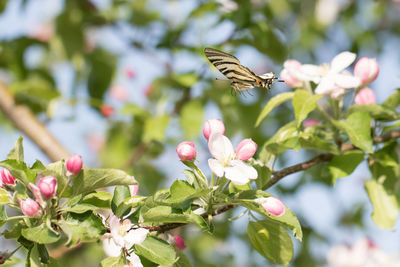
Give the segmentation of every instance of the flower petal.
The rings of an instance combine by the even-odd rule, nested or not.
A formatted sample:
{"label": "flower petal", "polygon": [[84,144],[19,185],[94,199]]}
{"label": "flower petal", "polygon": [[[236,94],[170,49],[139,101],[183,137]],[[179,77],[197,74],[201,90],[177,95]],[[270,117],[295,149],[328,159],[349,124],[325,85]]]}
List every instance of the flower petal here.
{"label": "flower petal", "polygon": [[331,62],[331,69],[330,71],[334,73],[337,73],[343,70],[352,64],[356,58],[356,54],[346,51],[335,56]]}
{"label": "flower petal", "polygon": [[143,267],[143,266],[139,257],[139,256],[132,252],[131,252],[129,256],[127,256],[128,261],[130,262],[130,266],[137,267]]}
{"label": "flower petal", "polygon": [[245,163],[239,160],[232,160],[231,162],[231,166],[226,168],[225,169],[225,177],[230,180],[235,184],[238,185],[243,185],[249,182],[250,179],[255,179],[259,176],[257,172],[252,166]]}
{"label": "flower petal", "polygon": [[304,81],[311,81],[315,83],[319,83],[323,72],[321,66],[314,65],[310,64],[303,64],[297,72],[293,72],[292,70],[289,70],[289,74],[290,73],[298,79]]}
{"label": "flower petal", "polygon": [[218,160],[214,159],[209,159],[208,162],[209,166],[211,170],[216,176],[220,177],[224,176],[224,166]]}
{"label": "flower petal", "polygon": [[232,144],[228,138],[220,133],[213,133],[209,139],[208,147],[213,157],[219,160],[224,160],[229,157],[232,158],[234,155],[234,149]]}
{"label": "flower petal", "polygon": [[335,81],[334,79],[335,75],[329,74],[327,75],[321,79],[321,81],[316,88],[315,91],[316,94],[327,94],[331,92],[335,87]]}
{"label": "flower petal", "polygon": [[149,232],[149,230],[148,229],[140,228],[139,229],[131,230],[125,235],[124,239],[125,243],[125,247],[129,249],[130,248],[135,244],[139,244],[143,242],[146,238]]}
{"label": "flower petal", "polygon": [[335,80],[335,84],[343,88],[354,88],[358,87],[361,83],[361,81],[359,77],[351,76],[353,75],[340,74],[336,74],[334,80]]}
{"label": "flower petal", "polygon": [[122,248],[115,243],[113,239],[109,238],[103,240],[103,248],[108,257],[115,257],[120,256]]}

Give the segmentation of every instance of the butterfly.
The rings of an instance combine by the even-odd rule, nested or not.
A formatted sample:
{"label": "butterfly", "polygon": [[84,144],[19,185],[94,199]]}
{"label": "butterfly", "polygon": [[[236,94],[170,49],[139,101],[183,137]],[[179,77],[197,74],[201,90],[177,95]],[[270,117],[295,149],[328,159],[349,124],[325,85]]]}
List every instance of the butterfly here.
{"label": "butterfly", "polygon": [[234,56],[224,52],[208,47],[204,49],[204,52],[209,61],[225,76],[229,79],[233,88],[237,91],[241,91],[251,89],[255,87],[261,87],[265,88],[270,89],[275,80],[278,79],[273,72],[269,72],[262,75],[257,75],[252,71],[248,68],[240,64],[240,61]]}

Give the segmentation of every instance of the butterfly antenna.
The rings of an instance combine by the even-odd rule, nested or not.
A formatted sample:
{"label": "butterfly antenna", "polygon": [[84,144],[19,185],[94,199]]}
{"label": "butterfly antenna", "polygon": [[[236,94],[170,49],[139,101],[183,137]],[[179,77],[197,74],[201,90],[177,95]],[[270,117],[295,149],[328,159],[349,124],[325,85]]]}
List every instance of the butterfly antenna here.
{"label": "butterfly antenna", "polygon": [[286,82],[283,80],[277,78],[279,77],[274,77],[272,78],[278,81],[276,82]]}

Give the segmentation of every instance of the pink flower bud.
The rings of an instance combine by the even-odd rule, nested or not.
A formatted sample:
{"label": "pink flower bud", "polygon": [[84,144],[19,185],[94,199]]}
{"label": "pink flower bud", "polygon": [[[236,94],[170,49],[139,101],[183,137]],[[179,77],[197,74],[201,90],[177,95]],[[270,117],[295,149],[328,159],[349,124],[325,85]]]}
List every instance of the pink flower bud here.
{"label": "pink flower bud", "polygon": [[374,93],[371,89],[367,88],[362,88],[358,93],[355,98],[355,103],[359,105],[372,104],[374,104],[376,101],[376,97]]}
{"label": "pink flower bud", "polygon": [[175,240],[175,247],[180,250],[184,250],[186,247],[186,245],[183,239],[184,238],[179,237],[181,236],[175,235],[173,237]]}
{"label": "pink flower bud", "polygon": [[354,75],[360,78],[361,82],[361,84],[368,84],[375,80],[377,77],[379,73],[379,67],[377,62],[376,59],[364,57],[361,57],[356,63],[354,69]]}
{"label": "pink flower bud", "polygon": [[193,160],[196,156],[196,151],[195,146],[193,142],[189,142],[185,141],[183,142],[182,142],[177,146],[176,151],[181,161]]}
{"label": "pink flower bud", "polygon": [[313,126],[321,123],[320,122],[320,121],[313,119],[308,119],[304,121],[303,124],[304,127],[308,127]]}
{"label": "pink flower bud", "polygon": [[109,117],[113,115],[114,113],[114,108],[111,106],[107,104],[103,104],[100,108],[100,113],[105,117]]}
{"label": "pink flower bud", "polygon": [[206,121],[203,127],[203,133],[204,137],[208,140],[212,133],[221,133],[223,136],[225,133],[225,127],[223,122],[219,119],[210,119]]}
{"label": "pink flower bud", "polygon": [[44,177],[39,180],[39,184],[38,186],[41,193],[46,199],[48,199],[56,195],[57,187],[57,180],[55,177],[51,176],[47,176],[45,177]]}
{"label": "pink flower bud", "polygon": [[120,101],[124,101],[127,100],[128,96],[128,92],[127,90],[124,86],[116,84],[112,86],[110,92],[110,96],[116,100]]}
{"label": "pink flower bud", "polygon": [[124,71],[126,76],[129,78],[134,78],[135,74],[134,70],[130,67],[126,67]]}
{"label": "pink flower bud", "polygon": [[38,203],[32,199],[30,198],[28,198],[24,200],[21,200],[20,205],[22,212],[24,215],[34,217],[37,215],[39,215],[40,207]]}
{"label": "pink flower bud", "polygon": [[281,72],[280,75],[281,79],[283,79],[286,85],[287,85],[292,88],[296,88],[302,86],[302,81],[297,78],[296,79],[295,73],[299,71],[302,65],[299,61],[291,59],[284,61],[284,68]]}
{"label": "pink flower bud", "polygon": [[9,186],[14,186],[16,182],[16,179],[7,169],[3,169],[0,171],[1,179],[2,184],[5,184]]}
{"label": "pink flower bud", "polygon": [[241,160],[247,160],[253,157],[257,149],[257,144],[251,139],[243,139],[239,144],[236,149],[236,157]]}
{"label": "pink flower bud", "polygon": [[83,163],[82,160],[81,156],[75,154],[67,160],[66,165],[67,170],[71,173],[76,175],[77,174],[81,171]]}
{"label": "pink flower bud", "polygon": [[265,211],[275,216],[281,216],[285,213],[286,209],[286,207],[283,202],[279,199],[274,197],[270,197],[266,198],[260,198],[255,200],[255,202],[261,205]]}

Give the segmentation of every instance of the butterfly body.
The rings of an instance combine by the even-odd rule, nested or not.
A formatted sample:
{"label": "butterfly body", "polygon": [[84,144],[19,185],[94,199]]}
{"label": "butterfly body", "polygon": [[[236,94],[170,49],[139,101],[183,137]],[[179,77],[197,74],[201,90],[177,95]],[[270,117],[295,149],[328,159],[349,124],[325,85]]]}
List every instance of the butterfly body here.
{"label": "butterfly body", "polygon": [[204,52],[209,61],[226,77],[230,80],[232,86],[235,90],[240,91],[251,89],[255,87],[261,87],[269,89],[271,88],[271,86],[276,78],[273,72],[271,72],[261,75],[257,75],[252,71],[248,68],[240,64],[240,61],[234,56],[224,52],[211,48],[205,48]]}

